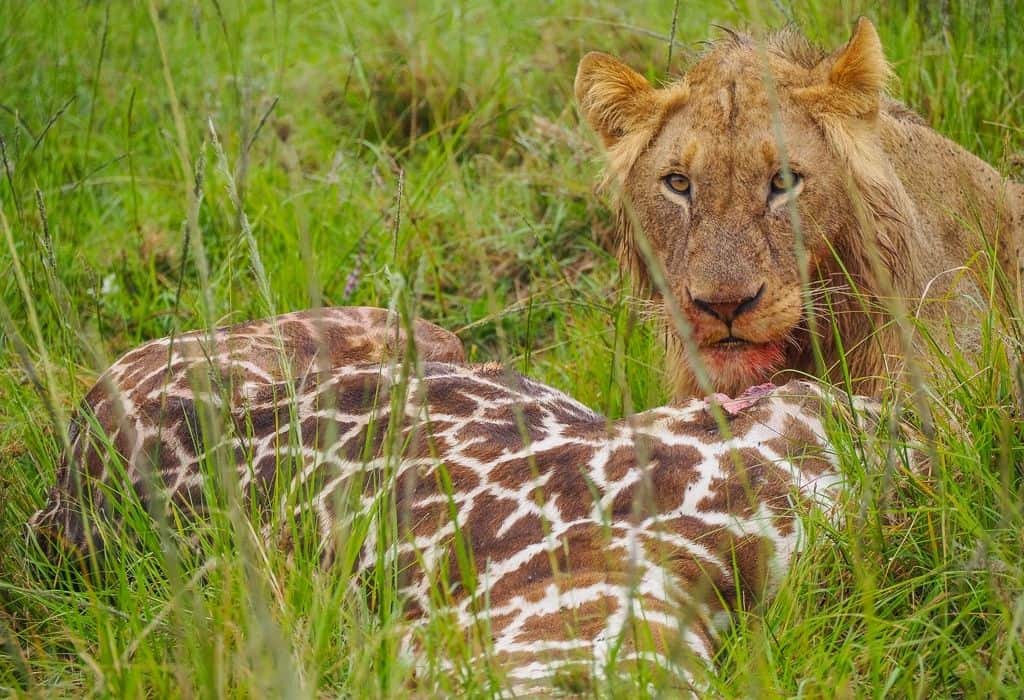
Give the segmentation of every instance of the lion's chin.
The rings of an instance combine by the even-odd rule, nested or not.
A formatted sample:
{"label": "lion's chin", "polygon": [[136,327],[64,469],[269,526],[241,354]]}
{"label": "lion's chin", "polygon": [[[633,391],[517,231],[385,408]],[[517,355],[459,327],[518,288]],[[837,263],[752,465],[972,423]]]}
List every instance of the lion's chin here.
{"label": "lion's chin", "polygon": [[709,345],[701,347],[701,357],[718,391],[733,395],[743,391],[750,386],[764,382],[783,366],[785,357],[782,340],[765,343],[735,342]]}

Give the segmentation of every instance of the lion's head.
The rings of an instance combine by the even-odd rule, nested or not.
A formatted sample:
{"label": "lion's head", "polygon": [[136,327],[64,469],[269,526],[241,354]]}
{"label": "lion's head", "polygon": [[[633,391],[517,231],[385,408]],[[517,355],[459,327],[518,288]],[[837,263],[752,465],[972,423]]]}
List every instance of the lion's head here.
{"label": "lion's head", "polygon": [[[586,55],[579,66],[574,89],[582,114],[604,142],[610,159],[606,181],[616,201],[621,259],[630,266],[639,288],[660,300],[669,291],[691,329],[700,360],[716,390],[732,393],[769,378],[782,368],[815,371],[804,308],[830,279],[851,275],[868,287],[877,282],[878,262],[890,278],[909,262],[887,234],[887,226],[906,224],[907,198],[885,157],[876,124],[880,110],[899,109],[882,95],[890,73],[874,26],[862,18],[848,44],[830,55],[817,50],[795,32],[782,32],[761,43],[740,34],[718,42],[677,82],[660,89],[614,58],[597,52]],[[683,341],[673,332],[670,359],[680,397],[700,391],[693,362],[687,362]],[[851,338],[869,338],[874,321],[870,310],[833,308],[836,314],[850,313],[851,319],[836,317]],[[880,225],[865,233],[865,210]],[[665,280],[653,279],[650,262],[655,260]],[[877,371],[877,360],[857,369],[869,375]],[[802,293],[804,278],[811,282],[809,296]],[[831,333],[825,318],[823,338]]]}

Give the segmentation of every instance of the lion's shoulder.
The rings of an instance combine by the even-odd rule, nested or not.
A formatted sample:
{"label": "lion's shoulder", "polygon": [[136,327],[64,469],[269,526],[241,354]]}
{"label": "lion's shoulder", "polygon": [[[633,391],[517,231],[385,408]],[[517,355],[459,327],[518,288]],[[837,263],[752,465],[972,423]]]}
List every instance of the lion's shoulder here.
{"label": "lion's shoulder", "polygon": [[925,119],[918,113],[903,103],[887,97],[883,102],[882,109],[885,114],[896,121],[904,123],[927,127],[928,125]]}

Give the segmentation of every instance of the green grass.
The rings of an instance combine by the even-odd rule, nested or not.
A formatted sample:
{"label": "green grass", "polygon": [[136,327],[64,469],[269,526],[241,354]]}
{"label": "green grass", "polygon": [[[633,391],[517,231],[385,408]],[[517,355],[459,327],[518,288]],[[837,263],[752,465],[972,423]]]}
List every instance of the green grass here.
{"label": "green grass", "polygon": [[[0,206],[11,231],[0,256],[0,693],[82,696],[360,696],[490,694],[501,689],[500,669],[468,664],[470,651],[445,620],[433,621],[425,634],[428,658],[454,658],[458,672],[430,671],[413,686],[411,667],[396,658],[402,612],[386,570],[367,595],[354,590],[341,567],[323,571],[312,552],[298,550],[293,561],[273,549],[239,546],[226,519],[202,548],[161,554],[161,531],[138,514],[133,528],[142,534],[99,573],[33,566],[19,529],[50,486],[67,416],[106,363],[141,341],[171,332],[322,304],[387,304],[397,297],[412,299],[419,314],[459,333],[474,361],[499,358],[613,416],[665,400],[657,335],[630,317],[616,264],[605,250],[610,217],[592,192],[600,161],[594,138],[578,123],[570,95],[575,63],[590,48],[617,53],[656,80],[677,74],[700,40],[717,35],[711,24],[777,26],[792,18],[823,45],[840,45],[859,13],[874,18],[899,79],[894,91],[939,130],[1010,174],[1024,159],[1024,6],[1017,0],[934,3],[680,3],[671,73],[666,73],[673,3],[503,2],[276,2],[0,2],[0,127],[10,171],[0,172]],[[716,691],[726,697],[1021,697],[1024,693],[1024,517],[1021,328],[997,316],[975,368],[958,357],[942,357],[927,386],[935,422],[929,469],[922,475],[864,469],[851,445],[845,462],[856,487],[843,527],[821,526],[774,603],[741,616],[721,651]],[[265,270],[265,286],[253,271],[252,241]],[[201,202],[193,181],[203,163]],[[218,158],[211,125],[226,154]]]}

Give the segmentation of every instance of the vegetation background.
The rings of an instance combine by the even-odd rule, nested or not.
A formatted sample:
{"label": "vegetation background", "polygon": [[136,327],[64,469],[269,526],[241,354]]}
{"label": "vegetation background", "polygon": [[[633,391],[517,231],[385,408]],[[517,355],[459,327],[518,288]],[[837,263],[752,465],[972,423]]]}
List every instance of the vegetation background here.
{"label": "vegetation background", "polygon": [[[1024,5],[1018,0],[915,2],[738,2],[436,1],[232,2],[221,0],[0,2],[0,545],[0,695],[109,696],[297,696],[492,695],[501,688],[500,669],[472,664],[442,620],[427,630],[429,658],[454,660],[458,672],[430,671],[412,686],[412,669],[394,659],[402,618],[391,590],[370,605],[344,580],[274,552],[255,564],[218,539],[180,567],[150,539],[128,544],[110,574],[96,578],[44,566],[23,542],[21,526],[44,499],[60,449],[59,427],[104,366],[133,345],[171,332],[328,304],[387,305],[399,295],[413,300],[419,314],[459,333],[473,360],[501,359],[615,417],[665,400],[656,333],[632,317],[615,262],[605,249],[610,217],[592,192],[601,152],[572,107],[572,81],[578,57],[591,48],[616,53],[657,81],[678,75],[720,26],[764,28],[795,21],[815,42],[838,47],[861,13],[874,19],[899,79],[893,91],[943,133],[1010,174],[1020,173],[1024,148]],[[929,474],[859,472],[855,453],[846,460],[859,489],[842,528],[822,528],[772,605],[743,614],[723,645],[715,691],[724,697],[1024,697],[1024,501],[1020,324],[993,311],[984,357],[975,362],[944,356],[926,388],[935,424]],[[600,691],[629,696],[658,689],[627,686]]]}

